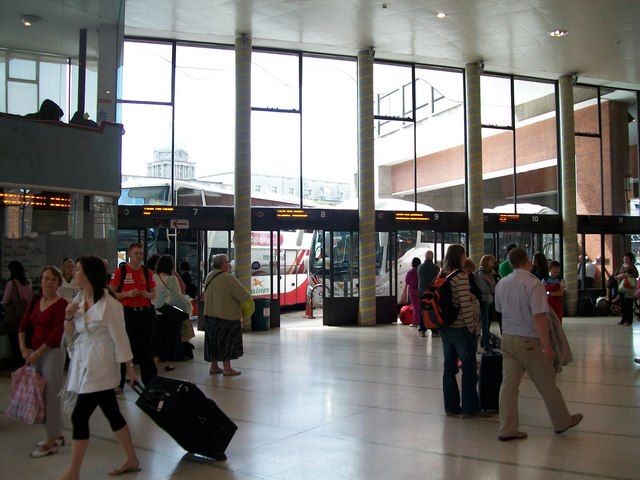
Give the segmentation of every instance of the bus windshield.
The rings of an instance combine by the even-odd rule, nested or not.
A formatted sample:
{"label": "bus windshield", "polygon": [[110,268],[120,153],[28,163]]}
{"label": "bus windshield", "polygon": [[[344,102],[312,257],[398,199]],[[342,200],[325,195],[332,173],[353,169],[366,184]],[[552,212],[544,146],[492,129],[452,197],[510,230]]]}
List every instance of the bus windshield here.
{"label": "bus windshield", "polygon": [[170,203],[169,191],[170,189],[169,185],[160,185],[156,186],[122,187],[121,195],[118,201],[118,205],[169,205]]}

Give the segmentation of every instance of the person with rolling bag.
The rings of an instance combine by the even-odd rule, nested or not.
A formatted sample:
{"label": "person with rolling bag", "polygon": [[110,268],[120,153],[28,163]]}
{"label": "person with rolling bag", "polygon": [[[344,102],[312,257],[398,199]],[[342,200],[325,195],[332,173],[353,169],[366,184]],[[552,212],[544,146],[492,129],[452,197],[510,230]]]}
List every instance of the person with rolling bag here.
{"label": "person with rolling bag", "polygon": [[69,467],[59,480],[75,480],[79,478],[80,470],[90,439],[89,421],[96,408],[100,407],[125,455],[124,462],[108,473],[110,477],[140,470],[140,464],[134,449],[129,428],[119,409],[115,389],[120,377],[120,363],[124,363],[132,386],[138,381],[133,365],[133,356],[125,326],[123,307],[110,292],[106,284],[106,270],[102,260],[94,256],[82,256],[78,260],[74,279],[82,291],[65,309],[64,329],[68,339],[67,348],[70,360],[67,382],[61,393],[65,409],[71,412],[73,431],[72,450]]}

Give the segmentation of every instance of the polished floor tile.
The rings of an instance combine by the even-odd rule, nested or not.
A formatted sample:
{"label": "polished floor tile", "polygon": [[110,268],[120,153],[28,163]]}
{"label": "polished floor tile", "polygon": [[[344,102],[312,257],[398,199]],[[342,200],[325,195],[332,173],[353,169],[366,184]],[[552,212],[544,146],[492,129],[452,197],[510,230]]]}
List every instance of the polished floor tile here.
{"label": "polished floor tile", "polygon": [[[580,426],[559,436],[554,433],[542,399],[526,376],[520,388],[520,427],[529,434],[528,440],[505,443],[497,441],[497,417],[486,419],[449,418],[443,414],[441,384],[442,368],[442,346],[439,338],[419,338],[416,330],[399,324],[372,328],[323,327],[320,320],[304,320],[300,314],[286,314],[280,329],[244,334],[245,356],[233,364],[243,373],[238,377],[211,376],[202,358],[202,332],[194,339],[196,360],[180,363],[168,376],[192,380],[236,422],[239,428],[227,451],[228,461],[216,462],[188,455],[134,405],[137,395],[129,388],[119,397],[121,408],[130,426],[143,470],[126,477],[133,480],[200,479],[241,480],[294,480],[485,479],[561,480],[592,479],[640,479],[640,432],[640,367],[632,362],[640,353],[640,327],[620,327],[614,318],[567,318],[564,325],[576,360],[558,375],[558,383],[571,411],[586,414]],[[2,479],[55,479],[65,468],[70,458],[70,446],[62,447],[58,455],[32,460],[27,455],[44,433],[42,426],[25,426],[4,416],[0,418]],[[121,453],[105,419],[98,410],[91,420],[92,439],[82,471],[82,478],[107,478],[106,473],[118,464]],[[10,387],[9,371],[0,374],[0,411],[7,407]],[[70,421],[66,418],[65,435],[70,438]]]}

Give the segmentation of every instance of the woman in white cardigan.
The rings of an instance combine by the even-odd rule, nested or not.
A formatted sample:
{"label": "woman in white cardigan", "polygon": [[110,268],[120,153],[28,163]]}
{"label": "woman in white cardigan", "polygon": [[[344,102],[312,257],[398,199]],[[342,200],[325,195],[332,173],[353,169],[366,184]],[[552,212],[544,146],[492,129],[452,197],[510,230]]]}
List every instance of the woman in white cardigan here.
{"label": "woman in white cardigan", "polygon": [[75,480],[79,478],[79,472],[89,440],[89,418],[98,405],[102,409],[125,454],[125,461],[108,475],[116,475],[140,470],[139,463],[133,447],[128,427],[120,412],[114,389],[120,378],[120,363],[126,363],[129,380],[133,383],[137,380],[132,361],[133,357],[125,328],[122,306],[110,293],[106,286],[106,271],[101,258],[86,255],[77,260],[75,279],[82,292],[73,303],[68,304],[65,317],[65,332],[70,341],[70,361],[67,385],[67,391],[78,395],[71,417],[73,429],[71,464],[60,480]]}

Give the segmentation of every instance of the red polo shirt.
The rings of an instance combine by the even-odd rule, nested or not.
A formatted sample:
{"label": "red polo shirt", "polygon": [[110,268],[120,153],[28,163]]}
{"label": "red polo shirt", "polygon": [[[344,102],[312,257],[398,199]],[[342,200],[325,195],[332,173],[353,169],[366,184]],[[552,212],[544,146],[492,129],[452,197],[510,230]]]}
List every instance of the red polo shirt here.
{"label": "red polo shirt", "polygon": [[[148,284],[145,278],[143,266],[135,271],[127,262],[126,267],[126,276],[123,283],[121,292],[127,292],[136,289],[140,291],[150,291],[155,289],[155,283],[153,279],[153,272],[148,270]],[[134,297],[127,297],[120,300],[124,307],[151,307],[151,301],[143,296],[139,295]],[[121,268],[117,268],[113,273],[110,280],[109,285],[117,291],[121,280]]]}

